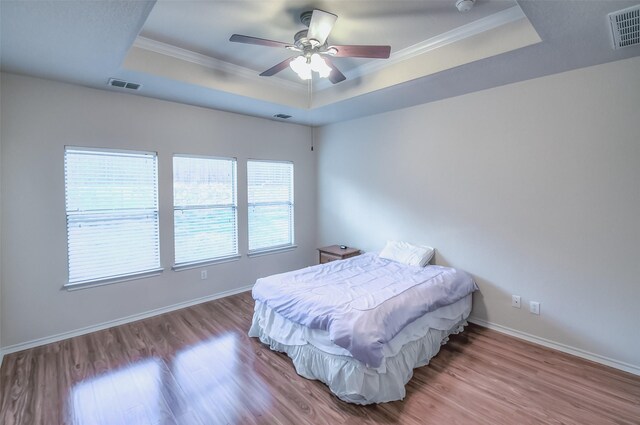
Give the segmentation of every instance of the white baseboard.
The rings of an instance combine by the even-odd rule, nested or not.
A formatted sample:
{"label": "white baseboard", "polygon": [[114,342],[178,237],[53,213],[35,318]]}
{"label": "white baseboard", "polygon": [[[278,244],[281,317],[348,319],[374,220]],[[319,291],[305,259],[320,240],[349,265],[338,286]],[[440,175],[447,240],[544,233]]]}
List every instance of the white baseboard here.
{"label": "white baseboard", "polygon": [[511,336],[566,353],[614,368],[640,376],[640,366],[633,365],[628,363],[613,359],[560,343],[507,327],[470,316],[467,320],[473,323]]}
{"label": "white baseboard", "polygon": [[243,287],[226,291],[180,303],[117,319],[55,335],[36,339],[29,341],[5,347],[0,350],[0,366],[4,355],[28,349],[47,344],[113,327],[155,316],[195,305],[244,292],[251,289],[253,285]]}
{"label": "white baseboard", "polygon": [[[244,292],[251,289],[253,285],[226,291],[180,303],[121,318],[82,328],[5,347],[0,350],[0,365],[1,367],[4,355],[90,333],[155,316],[173,311]],[[603,356],[517,330],[470,316],[468,321],[487,328],[524,340],[602,364],[640,376],[640,366],[638,366]]]}

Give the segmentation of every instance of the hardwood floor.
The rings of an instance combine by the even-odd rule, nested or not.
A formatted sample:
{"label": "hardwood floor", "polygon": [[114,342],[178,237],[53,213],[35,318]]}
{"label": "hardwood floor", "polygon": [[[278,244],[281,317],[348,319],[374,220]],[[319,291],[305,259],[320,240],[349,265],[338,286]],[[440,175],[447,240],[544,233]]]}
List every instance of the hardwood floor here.
{"label": "hardwood floor", "polygon": [[407,388],[405,401],[363,407],[347,404],[334,397],[322,383],[305,379],[297,375],[288,356],[271,351],[257,340],[246,335],[252,317],[253,303],[249,292],[140,321],[5,356],[0,373],[0,423],[5,424],[293,424],[583,424],[640,424],[640,377],[629,374],[535,345],[472,324],[462,335],[454,336],[428,366],[417,369]]}

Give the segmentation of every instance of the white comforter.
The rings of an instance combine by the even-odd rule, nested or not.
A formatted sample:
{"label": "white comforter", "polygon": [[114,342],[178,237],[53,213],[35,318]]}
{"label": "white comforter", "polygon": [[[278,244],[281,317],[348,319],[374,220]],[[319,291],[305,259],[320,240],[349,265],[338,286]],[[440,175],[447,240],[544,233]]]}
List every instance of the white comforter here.
{"label": "white comforter", "polygon": [[289,320],[312,329],[327,330],[333,343],[348,350],[354,358],[373,368],[380,366],[384,357],[383,346],[414,320],[440,307],[454,303],[477,289],[473,279],[465,272],[451,268],[439,266],[418,267],[405,265],[389,260],[383,259],[372,253],[360,256],[259,279],[253,289],[253,297]]}

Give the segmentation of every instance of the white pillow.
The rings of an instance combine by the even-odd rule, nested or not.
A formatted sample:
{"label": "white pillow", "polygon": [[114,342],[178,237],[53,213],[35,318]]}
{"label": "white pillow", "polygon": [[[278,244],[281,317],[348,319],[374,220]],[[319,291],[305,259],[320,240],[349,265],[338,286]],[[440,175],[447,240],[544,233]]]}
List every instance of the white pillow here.
{"label": "white pillow", "polygon": [[387,241],[386,245],[379,255],[382,258],[388,259],[412,266],[418,266],[422,267],[426,266],[434,255],[434,248],[426,246],[417,246],[406,242],[396,241]]}

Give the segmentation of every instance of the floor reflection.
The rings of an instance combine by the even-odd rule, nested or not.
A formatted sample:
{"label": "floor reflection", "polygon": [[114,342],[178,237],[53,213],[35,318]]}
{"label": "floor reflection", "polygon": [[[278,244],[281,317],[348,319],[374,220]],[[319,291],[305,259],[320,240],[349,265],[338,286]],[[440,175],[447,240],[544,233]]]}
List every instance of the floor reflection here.
{"label": "floor reflection", "polygon": [[158,357],[149,358],[124,367],[112,370],[77,384],[72,388],[68,403],[71,423],[78,425],[115,425],[119,424],[134,425],[178,423],[183,424],[201,423],[206,424],[224,424],[255,423],[263,412],[269,411],[271,400],[269,392],[265,384],[255,373],[250,365],[243,364],[243,353],[239,335],[232,333],[226,333],[189,347],[177,352],[172,360],[165,361]]}
{"label": "floor reflection", "polygon": [[270,403],[270,395],[264,383],[253,372],[250,366],[244,365],[241,360],[241,352],[237,335],[228,333],[178,352],[172,367],[172,371],[177,383],[185,394],[188,405],[189,414],[199,417],[207,423],[225,423],[232,424],[241,422],[243,417],[266,410]]}
{"label": "floor reflection", "polygon": [[161,364],[159,359],[152,358],[131,365],[127,367],[112,371],[98,377],[80,383],[73,387],[70,400],[73,423],[78,425],[97,424],[127,424],[136,425],[160,423],[162,418],[162,401],[160,386],[160,378]]}

